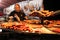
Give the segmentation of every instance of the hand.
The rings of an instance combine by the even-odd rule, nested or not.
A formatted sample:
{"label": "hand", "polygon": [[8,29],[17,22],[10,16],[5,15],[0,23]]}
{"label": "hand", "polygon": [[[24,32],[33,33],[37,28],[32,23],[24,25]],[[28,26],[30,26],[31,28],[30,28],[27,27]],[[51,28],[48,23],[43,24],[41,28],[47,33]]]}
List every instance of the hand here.
{"label": "hand", "polygon": [[29,17],[25,16],[26,19],[29,19],[27,18]]}
{"label": "hand", "polygon": [[7,21],[12,22],[13,18],[13,16],[10,16],[8,21],[8,18]]}
{"label": "hand", "polygon": [[11,19],[14,17],[12,16],[8,17]]}

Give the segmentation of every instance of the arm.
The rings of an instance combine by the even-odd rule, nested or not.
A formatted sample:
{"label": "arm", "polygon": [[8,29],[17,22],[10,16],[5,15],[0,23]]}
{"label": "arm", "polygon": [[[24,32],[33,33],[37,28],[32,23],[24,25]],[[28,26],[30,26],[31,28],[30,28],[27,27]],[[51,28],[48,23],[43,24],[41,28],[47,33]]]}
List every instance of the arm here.
{"label": "arm", "polygon": [[17,14],[14,15],[15,17],[18,21],[19,23],[20,21],[20,19],[17,15]]}
{"label": "arm", "polygon": [[41,10],[44,10],[44,5],[42,3]]}
{"label": "arm", "polygon": [[11,20],[12,20],[14,15],[12,11],[8,16],[10,17],[8,17],[10,21]]}

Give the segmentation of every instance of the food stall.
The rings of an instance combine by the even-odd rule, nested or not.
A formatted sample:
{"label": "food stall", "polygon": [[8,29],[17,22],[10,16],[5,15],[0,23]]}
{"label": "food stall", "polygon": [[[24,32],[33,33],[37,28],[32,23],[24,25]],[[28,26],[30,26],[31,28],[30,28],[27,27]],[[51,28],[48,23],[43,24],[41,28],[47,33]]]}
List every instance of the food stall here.
{"label": "food stall", "polygon": [[[44,24],[39,23],[41,22],[41,19],[40,20],[33,20],[33,19],[32,20],[24,20],[24,21],[16,22],[16,21],[9,20],[7,22],[3,22],[1,23],[1,27],[2,29],[10,29],[10,30],[13,30],[17,32],[20,33],[20,32],[24,32],[24,33],[37,33],[37,34],[59,34],[60,33],[60,28],[59,28],[60,27],[59,25],[60,25],[60,20],[58,20],[56,21],[56,20],[46,20],[46,19],[42,21],[44,22]],[[36,16],[37,15],[39,17],[39,15],[45,16],[44,17],[48,17],[55,14],[53,12],[51,13],[49,11],[45,11],[45,10],[44,11],[35,11],[30,14],[30,16]],[[36,15],[31,15],[35,13]],[[35,12],[37,12],[38,14],[35,13]],[[42,12],[44,13],[42,14]],[[38,15],[38,14],[40,14]],[[48,23],[50,23],[48,24]],[[39,13],[38,12],[39,12]],[[45,13],[44,12],[45,12]],[[53,14],[52,13],[53,13]],[[57,26],[58,26],[58,27]]]}
{"label": "food stall", "polygon": [[[54,1],[50,0],[7,0],[9,1],[5,0],[1,0],[0,3],[1,1],[0,5],[1,3],[0,8],[4,9],[2,10],[4,14],[0,13],[0,39],[2,40],[6,40],[4,39],[9,40],[51,40],[49,39],[54,40],[59,40],[60,39],[59,35],[60,36],[60,7],[58,5],[60,2],[56,1],[55,3],[55,1],[55,0]],[[9,16],[8,16],[13,10],[14,12],[14,7],[15,3],[19,4],[21,6],[21,10],[24,11],[24,15],[25,13],[28,18],[23,21],[18,21],[20,22],[16,21],[12,20],[14,19],[10,20],[12,19],[9,20]],[[56,2],[59,2],[57,4],[57,6],[56,8]],[[57,10],[58,8],[59,10]],[[55,4],[55,7],[54,5]],[[55,11],[56,10],[58,11]]]}

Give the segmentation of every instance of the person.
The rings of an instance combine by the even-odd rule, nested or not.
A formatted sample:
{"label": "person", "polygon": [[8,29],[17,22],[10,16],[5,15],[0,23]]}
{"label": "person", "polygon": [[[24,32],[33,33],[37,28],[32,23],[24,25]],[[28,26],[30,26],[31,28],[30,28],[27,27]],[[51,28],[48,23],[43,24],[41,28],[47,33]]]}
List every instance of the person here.
{"label": "person", "polygon": [[26,15],[27,16],[28,16],[30,12],[28,3],[27,5],[25,5],[23,10]]}
{"label": "person", "polygon": [[15,4],[14,8],[15,10],[10,13],[9,18],[13,18],[14,20],[15,21],[19,21],[17,22],[23,21],[27,18],[25,18],[26,16],[22,10],[21,9],[20,5],[19,4]]}
{"label": "person", "polygon": [[29,5],[30,12],[31,12],[35,11],[34,6],[35,5]]}
{"label": "person", "polygon": [[[38,10],[39,11],[39,10],[42,10],[42,6],[43,6],[43,0],[33,0],[29,2],[29,5],[31,5],[33,9],[34,8],[34,10]],[[34,7],[33,7],[34,6]]]}

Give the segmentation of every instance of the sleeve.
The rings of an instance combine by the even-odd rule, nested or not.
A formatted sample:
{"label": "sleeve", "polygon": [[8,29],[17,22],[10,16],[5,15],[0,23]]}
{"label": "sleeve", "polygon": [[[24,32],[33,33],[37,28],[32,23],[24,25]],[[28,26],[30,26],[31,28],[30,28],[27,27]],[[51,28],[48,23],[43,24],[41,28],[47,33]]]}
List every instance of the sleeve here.
{"label": "sleeve", "polygon": [[12,12],[8,15],[10,16],[14,16],[14,12]]}
{"label": "sleeve", "polygon": [[23,13],[23,17],[25,17],[26,16],[24,12]]}

